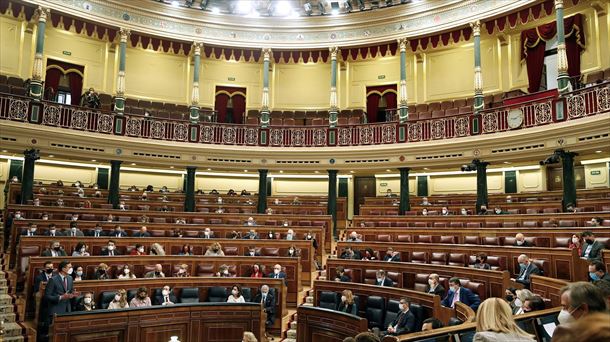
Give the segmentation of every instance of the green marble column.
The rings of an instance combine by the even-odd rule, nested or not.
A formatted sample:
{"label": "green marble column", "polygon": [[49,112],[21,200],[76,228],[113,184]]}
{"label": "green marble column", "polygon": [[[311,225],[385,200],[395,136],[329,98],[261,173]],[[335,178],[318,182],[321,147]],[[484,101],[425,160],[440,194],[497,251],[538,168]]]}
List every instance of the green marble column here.
{"label": "green marble column", "polygon": [[398,120],[400,124],[406,123],[408,116],[407,84],[406,77],[406,51],[408,40],[405,38],[398,39],[400,54],[400,75],[398,107]]}
{"label": "green marble column", "polygon": [[187,170],[185,189],[184,188],[185,195],[185,199],[184,208],[186,212],[195,212],[195,183],[196,167],[189,166],[185,169]]}
{"label": "green marble column", "polygon": [[328,184],[328,191],[327,214],[332,215],[332,230],[334,238],[336,239],[338,238],[337,227],[337,176],[338,170],[327,170],[329,179]]}
{"label": "green marble column", "polygon": [[36,10],[37,20],[37,29],[35,53],[32,74],[29,87],[28,94],[30,97],[37,101],[42,100],[44,91],[43,86],[44,77],[43,70],[43,65],[44,45],[45,37],[46,21],[50,13],[50,9],[39,6]]}
{"label": "green marble column", "polygon": [[406,167],[402,168],[399,168],[400,174],[400,196],[399,211],[399,215],[403,215],[410,210],[409,185],[409,180],[408,180],[410,168]]}
{"label": "green marble column", "polygon": [[331,74],[330,100],[329,121],[329,125],[332,129],[337,126],[338,116],[338,109],[337,86],[337,58],[339,50],[337,46],[330,48],[331,68]]}
{"label": "green marble column", "polygon": [[481,39],[480,34],[480,28],[481,24],[480,21],[476,21],[470,24],[473,30],[474,46],[474,92],[475,90],[473,110],[475,114],[484,109],[484,103],[483,90],[481,68],[481,50],[480,43]]}
{"label": "green marble column", "polygon": [[268,170],[264,169],[259,169],[259,180],[258,195],[257,212],[260,214],[264,214],[266,210],[267,206],[267,180]]}
{"label": "green marble column", "polygon": [[33,185],[34,181],[35,161],[40,159],[40,155],[39,150],[35,149],[29,149],[24,152],[24,158],[23,173],[21,179],[22,184],[21,189],[21,204],[28,204],[28,201],[33,200]]}
{"label": "green marble column", "polygon": [[564,27],[564,9],[563,0],[555,0],[555,1],[557,36],[557,57],[558,79],[557,77],[558,85],[558,90],[560,94],[568,93],[571,90],[568,72],[568,61],[566,51]]}
{"label": "green marble column", "polygon": [[271,53],[271,49],[267,48],[263,48],[263,81],[262,106],[260,116],[260,125],[263,129],[269,126],[270,118],[270,112],[269,105],[270,107],[269,90],[269,72]]}
{"label": "green marble column", "polygon": [[486,171],[489,164],[488,162],[484,162],[476,159],[472,163],[476,165],[477,179],[477,189],[476,212],[478,213],[482,205],[488,206],[488,195],[487,176]]}
{"label": "green marble column", "polygon": [[201,51],[202,43],[196,41],[193,45],[194,54],[193,59],[194,66],[193,79],[191,100],[190,113],[190,119],[191,123],[195,124],[199,122],[199,81],[200,73],[201,55]]}
{"label": "green marble column", "polygon": [[119,49],[119,63],[116,92],[114,100],[114,111],[116,114],[123,115],[125,108],[125,74],[126,56],[127,40],[131,32],[127,29],[121,28],[119,32],[120,36]]}
{"label": "green marble column", "polygon": [[119,209],[119,195],[120,189],[119,185],[120,177],[120,168],[122,161],[116,160],[111,160],[111,165],[110,184],[108,196],[108,203],[112,204],[114,209]]}
{"label": "green marble column", "polygon": [[567,206],[571,204],[572,206],[576,207],[577,203],[576,188],[575,180],[574,163],[574,157],[578,154],[571,152],[567,152],[562,150],[560,154],[562,161],[563,194],[562,205],[563,211],[566,211]]}

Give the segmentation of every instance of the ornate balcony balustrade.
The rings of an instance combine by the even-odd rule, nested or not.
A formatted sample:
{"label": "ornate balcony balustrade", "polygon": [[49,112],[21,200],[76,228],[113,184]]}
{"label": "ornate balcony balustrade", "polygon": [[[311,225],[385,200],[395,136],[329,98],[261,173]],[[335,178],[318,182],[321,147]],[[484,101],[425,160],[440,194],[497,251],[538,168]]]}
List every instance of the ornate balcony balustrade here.
{"label": "ornate balcony balustrade", "polygon": [[[590,116],[610,111],[610,83],[606,82],[594,86],[580,89],[561,97],[551,96],[485,110],[477,115],[471,113],[445,117],[411,121],[402,124],[394,122],[339,126],[335,128],[324,126],[280,126],[264,128],[254,125],[246,125],[211,123],[192,124],[187,121],[161,119],[130,114],[118,115],[105,111],[43,101],[37,102],[31,99],[7,94],[0,94],[0,119],[45,126],[138,138],[207,144],[247,146],[291,147],[357,146],[416,142],[465,137],[483,134],[490,134],[551,124]],[[509,125],[509,115],[515,112],[522,113],[522,123]]]}

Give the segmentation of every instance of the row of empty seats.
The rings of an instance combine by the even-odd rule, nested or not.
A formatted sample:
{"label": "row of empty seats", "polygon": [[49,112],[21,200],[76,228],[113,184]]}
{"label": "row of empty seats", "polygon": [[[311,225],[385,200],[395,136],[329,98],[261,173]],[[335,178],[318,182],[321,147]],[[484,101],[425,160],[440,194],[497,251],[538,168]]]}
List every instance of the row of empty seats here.
{"label": "row of empty seats", "polygon": [[[575,220],[555,220],[551,219],[540,222],[533,220],[529,221],[515,222],[508,221],[504,222],[472,222],[450,221],[429,222],[405,221],[380,221],[376,222],[370,221],[363,221],[363,227],[402,227],[425,228],[467,228],[471,229],[486,228],[507,228],[524,227],[528,228],[543,227],[579,227],[579,221]],[[602,226],[606,227],[610,227],[610,220],[603,220]],[[585,221],[585,227],[591,227],[592,223],[589,221]]]}

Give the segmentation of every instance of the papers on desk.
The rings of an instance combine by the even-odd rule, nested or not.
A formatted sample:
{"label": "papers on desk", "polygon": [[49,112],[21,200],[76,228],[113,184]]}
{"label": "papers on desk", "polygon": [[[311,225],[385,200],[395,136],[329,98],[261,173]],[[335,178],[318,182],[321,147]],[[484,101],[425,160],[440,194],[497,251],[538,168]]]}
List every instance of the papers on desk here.
{"label": "papers on desk", "polygon": [[557,325],[553,322],[549,322],[551,323],[543,324],[543,327],[548,336],[552,337],[555,329],[556,329]]}

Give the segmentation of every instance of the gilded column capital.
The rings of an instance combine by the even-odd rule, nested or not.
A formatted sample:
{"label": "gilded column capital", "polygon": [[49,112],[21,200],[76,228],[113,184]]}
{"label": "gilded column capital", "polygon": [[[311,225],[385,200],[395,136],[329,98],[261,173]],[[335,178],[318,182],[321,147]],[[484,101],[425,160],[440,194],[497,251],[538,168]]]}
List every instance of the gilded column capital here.
{"label": "gilded column capital", "polygon": [[50,9],[46,7],[39,6],[35,11],[35,14],[37,17],[38,22],[46,22],[47,19],[50,14]]}
{"label": "gilded column capital", "polygon": [[128,38],[130,35],[130,30],[125,28],[120,28],[119,32],[120,38],[120,42],[122,43],[126,43]]}
{"label": "gilded column capital", "polygon": [[336,46],[332,46],[334,47],[330,47],[329,49],[331,56],[331,60],[335,60],[337,59],[337,55],[339,51],[339,48]]}
{"label": "gilded column capital", "polygon": [[270,60],[272,51],[271,48],[262,48],[263,56],[264,61],[268,61]]}
{"label": "gilded column capital", "polygon": [[479,20],[470,23],[470,25],[473,31],[473,35],[476,36],[480,36],[480,32],[481,24]]}
{"label": "gilded column capital", "polygon": [[201,49],[203,46],[203,42],[193,42],[192,46],[193,48],[194,55],[200,55],[201,53]]}
{"label": "gilded column capital", "polygon": [[555,9],[563,8],[564,6],[564,1],[562,0],[555,0],[554,3]]}
{"label": "gilded column capital", "polygon": [[400,52],[406,52],[407,45],[408,43],[408,39],[405,37],[397,39],[398,45],[399,43],[399,48]]}

